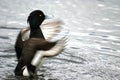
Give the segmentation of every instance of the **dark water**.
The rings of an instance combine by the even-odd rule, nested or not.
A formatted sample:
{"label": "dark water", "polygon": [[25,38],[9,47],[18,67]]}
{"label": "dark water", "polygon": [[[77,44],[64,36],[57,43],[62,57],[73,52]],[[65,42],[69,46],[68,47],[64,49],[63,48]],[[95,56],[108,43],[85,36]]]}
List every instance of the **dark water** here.
{"label": "dark water", "polygon": [[32,11],[36,9],[42,9],[47,15],[51,15],[54,18],[58,18],[64,21],[64,31],[69,31],[69,41],[64,52],[57,56],[52,58],[47,59],[41,68],[39,69],[38,74],[39,79],[37,80],[120,80],[120,1],[118,0],[33,0],[35,1],[29,0],[0,0],[0,80],[27,80],[26,78],[20,77],[15,77],[13,71],[17,63],[14,50],[14,43],[17,35],[20,29],[26,27],[27,25],[26,21],[28,14]]}

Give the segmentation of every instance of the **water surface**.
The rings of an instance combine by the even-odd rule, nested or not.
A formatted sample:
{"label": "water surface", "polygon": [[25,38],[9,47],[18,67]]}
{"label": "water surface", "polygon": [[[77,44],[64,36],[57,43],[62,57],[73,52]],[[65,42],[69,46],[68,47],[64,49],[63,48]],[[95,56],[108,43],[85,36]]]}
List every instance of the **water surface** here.
{"label": "water surface", "polygon": [[26,78],[20,77],[15,77],[13,71],[17,63],[14,50],[14,45],[16,37],[21,28],[28,26],[26,21],[28,16],[30,12],[36,9],[40,9],[44,11],[45,13],[46,14],[51,16],[54,18],[58,18],[62,20],[65,24],[63,26],[63,32],[67,32],[69,36],[69,40],[67,44],[66,49],[59,55],[55,57],[47,59],[40,69],[39,68],[38,75],[39,79],[37,80],[119,80],[120,78],[120,1],[118,0],[64,0],[36,0],[32,1],[28,0],[14,0],[16,1],[10,0],[0,0],[1,5],[0,6],[0,60],[0,79],[3,80],[26,80]]}

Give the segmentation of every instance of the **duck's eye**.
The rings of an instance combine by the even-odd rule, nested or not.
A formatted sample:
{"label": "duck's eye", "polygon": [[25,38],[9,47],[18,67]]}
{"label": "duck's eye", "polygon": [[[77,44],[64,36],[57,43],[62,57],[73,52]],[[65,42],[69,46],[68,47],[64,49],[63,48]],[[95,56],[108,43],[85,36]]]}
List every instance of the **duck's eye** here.
{"label": "duck's eye", "polygon": [[39,16],[41,17],[43,15],[40,14]]}

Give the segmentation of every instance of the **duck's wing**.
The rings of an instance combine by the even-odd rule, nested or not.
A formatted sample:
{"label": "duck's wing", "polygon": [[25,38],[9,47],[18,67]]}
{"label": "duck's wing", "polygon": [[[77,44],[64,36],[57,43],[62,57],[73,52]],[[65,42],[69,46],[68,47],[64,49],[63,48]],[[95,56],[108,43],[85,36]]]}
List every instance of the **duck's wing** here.
{"label": "duck's wing", "polygon": [[52,42],[44,41],[42,44],[45,44],[41,46],[41,44],[40,42],[40,46],[38,42],[37,46],[40,47],[41,50],[37,50],[37,51],[34,56],[32,61],[31,64],[35,66],[39,66],[41,64],[43,57],[51,57],[55,56],[59,54],[63,51],[67,41],[67,39],[68,38],[64,37],[59,40],[55,42]]}
{"label": "duck's wing", "polygon": [[53,21],[47,22],[42,24],[41,27],[43,33],[46,40],[50,40],[52,38],[57,34],[61,31],[60,30],[62,23],[60,20],[55,20]]}
{"label": "duck's wing", "polygon": [[67,39],[68,38],[64,37],[62,38],[56,42],[56,44],[50,49],[46,51],[45,50],[43,56],[46,57],[51,57],[55,56],[59,54],[63,51],[65,46],[66,46]]}
{"label": "duck's wing", "polygon": [[16,40],[15,44],[15,48],[17,59],[19,59],[21,55],[23,46],[24,44],[24,40],[22,38],[25,32],[26,33],[29,29],[28,28],[26,29],[22,29],[19,33]]}

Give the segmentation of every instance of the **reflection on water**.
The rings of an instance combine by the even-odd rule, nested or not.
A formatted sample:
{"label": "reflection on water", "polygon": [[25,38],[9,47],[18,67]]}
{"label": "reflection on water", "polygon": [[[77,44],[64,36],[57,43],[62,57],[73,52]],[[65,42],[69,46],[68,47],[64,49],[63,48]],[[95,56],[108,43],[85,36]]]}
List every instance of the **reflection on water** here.
{"label": "reflection on water", "polygon": [[116,80],[120,79],[120,42],[120,1],[116,0],[108,0],[110,1],[102,0],[65,0],[64,1],[58,0],[51,0],[53,1],[45,0],[36,0],[32,1],[26,0],[14,0],[16,1],[10,0],[0,0],[1,5],[0,6],[0,46],[0,76],[1,80],[25,80],[29,78],[23,77],[15,77],[13,72],[15,67],[17,63],[14,50],[14,43],[17,35],[20,29],[25,27],[28,25],[27,24],[26,20],[28,15],[32,10],[37,9],[41,9],[48,15],[52,15],[53,18],[59,18],[64,21],[65,24],[63,26],[63,32],[68,31],[69,31],[69,41],[64,52],[63,52],[58,56],[52,58],[46,59],[46,60],[42,67],[39,69],[38,74],[38,80]]}

